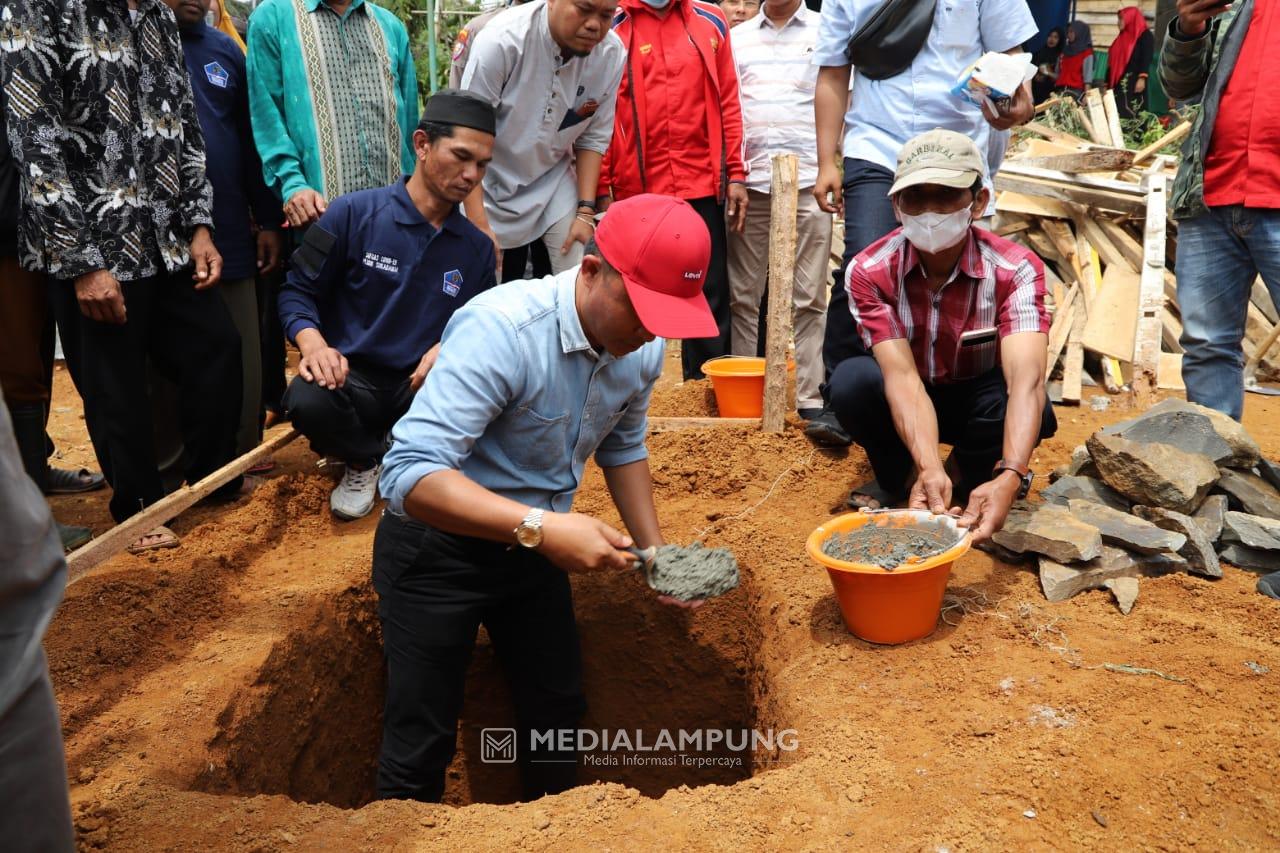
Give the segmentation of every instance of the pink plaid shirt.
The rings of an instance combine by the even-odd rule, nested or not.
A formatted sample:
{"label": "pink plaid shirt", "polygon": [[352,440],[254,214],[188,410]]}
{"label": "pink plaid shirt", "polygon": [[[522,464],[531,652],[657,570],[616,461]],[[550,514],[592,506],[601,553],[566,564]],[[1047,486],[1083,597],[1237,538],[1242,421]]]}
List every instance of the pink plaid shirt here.
{"label": "pink plaid shirt", "polygon": [[1050,319],[1044,304],[1045,285],[1043,263],[1032,251],[974,226],[953,276],[936,292],[930,290],[917,251],[898,229],[865,249],[848,265],[845,282],[851,314],[866,347],[900,338],[909,342],[919,374],[928,384],[943,384],[977,377],[1000,364],[999,339],[1015,333],[1049,331]]}

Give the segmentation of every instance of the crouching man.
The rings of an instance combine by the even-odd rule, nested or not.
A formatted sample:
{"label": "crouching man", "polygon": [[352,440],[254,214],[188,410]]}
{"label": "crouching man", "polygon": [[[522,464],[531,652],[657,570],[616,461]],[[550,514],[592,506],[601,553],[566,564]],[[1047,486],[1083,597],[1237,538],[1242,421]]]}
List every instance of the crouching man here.
{"label": "crouching man", "polygon": [[[404,418],[396,425],[380,483],[388,504],[374,539],[373,570],[389,676],[376,789],[380,797],[439,801],[454,750],[465,676],[479,625],[484,625],[511,684],[517,720],[517,752],[526,800],[563,790],[576,782],[576,755],[532,744],[531,731],[574,729],[585,711],[579,644],[567,571],[620,570],[634,565],[626,548],[662,545],[645,445],[649,400],[663,363],[663,338],[710,337],[718,328],[702,291],[711,252],[711,234],[692,206],[675,198],[643,193],[610,206],[578,266],[543,280],[512,282],[481,296],[457,314],[447,327],[439,360]],[[594,454],[629,536],[595,518],[569,511],[587,459]]]}
{"label": "crouching man", "polygon": [[[858,254],[845,272],[850,311],[868,355],[853,356],[838,365],[830,379],[831,405],[842,425],[866,451],[876,480],[854,489],[849,506],[873,508],[903,503],[939,512],[963,510],[962,523],[973,528],[975,542],[984,541],[1003,525],[1012,503],[1030,489],[1030,456],[1039,442],[1056,432],[1056,420],[1044,388],[1049,317],[1044,307],[1044,264],[1030,251],[972,224],[986,209],[990,194],[983,187],[984,155],[970,139],[953,131],[935,130],[911,139],[899,154],[891,196],[900,227]],[[953,445],[952,457],[943,465],[938,442]]]}
{"label": "crouching man", "polygon": [[492,154],[496,116],[491,104],[470,93],[446,90],[430,98],[412,141],[418,162],[412,175],[386,187],[352,193],[333,200],[293,256],[290,273],[278,299],[283,328],[301,352],[298,374],[287,389],[283,403],[295,427],[310,440],[314,451],[344,461],[347,471],[329,499],[332,513],[345,521],[361,518],[372,510],[387,433],[404,412],[435,361],[442,332],[453,313],[475,295],[494,286],[496,259],[492,241],[462,215],[458,204],[479,184]]}

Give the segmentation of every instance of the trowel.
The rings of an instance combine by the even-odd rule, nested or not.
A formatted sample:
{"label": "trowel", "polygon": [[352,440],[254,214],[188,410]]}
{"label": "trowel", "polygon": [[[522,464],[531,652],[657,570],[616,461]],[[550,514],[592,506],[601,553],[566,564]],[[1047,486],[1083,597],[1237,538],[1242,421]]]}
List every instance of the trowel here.
{"label": "trowel", "polygon": [[651,589],[658,590],[653,580],[653,573],[656,563],[656,555],[657,549],[654,545],[643,549],[632,547],[626,549],[637,562],[637,567],[644,573],[646,581]]}

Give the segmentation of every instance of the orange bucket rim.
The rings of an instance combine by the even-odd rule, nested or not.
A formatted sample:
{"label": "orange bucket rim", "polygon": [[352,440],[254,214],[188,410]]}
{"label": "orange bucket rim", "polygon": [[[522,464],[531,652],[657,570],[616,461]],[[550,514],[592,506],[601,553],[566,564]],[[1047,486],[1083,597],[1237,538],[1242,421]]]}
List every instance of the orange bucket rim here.
{"label": "orange bucket rim", "polygon": [[[704,362],[700,368],[705,375],[709,377],[732,378],[763,377],[767,367],[766,358],[755,356],[742,356],[726,355],[713,358]],[[751,365],[759,367],[759,373],[745,373],[728,370],[719,370],[715,368],[726,366],[731,363],[743,366]],[[787,364],[788,371],[793,372],[796,366],[794,358],[788,357]]]}
{"label": "orange bucket rim", "polygon": [[870,565],[845,561],[830,557],[821,550],[824,542],[831,534],[848,532],[836,529],[840,522],[852,518],[866,518],[868,524],[874,515],[905,515],[949,519],[951,516],[940,516],[926,510],[903,509],[872,512],[849,512],[833,517],[813,530],[807,539],[806,550],[810,557],[826,569],[853,574],[895,576],[925,572],[953,562],[966,554],[972,547],[972,535],[970,531],[955,526],[953,519],[950,526],[962,535],[960,540],[945,551],[915,563],[901,565],[892,570]]}

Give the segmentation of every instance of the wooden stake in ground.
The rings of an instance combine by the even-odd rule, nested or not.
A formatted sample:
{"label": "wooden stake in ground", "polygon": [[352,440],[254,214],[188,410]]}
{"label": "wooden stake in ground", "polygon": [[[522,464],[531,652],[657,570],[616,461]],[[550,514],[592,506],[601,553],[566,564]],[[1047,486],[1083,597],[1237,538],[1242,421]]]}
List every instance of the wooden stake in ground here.
{"label": "wooden stake in ground", "polygon": [[1133,372],[1133,388],[1137,395],[1145,396],[1151,394],[1158,385],[1162,330],[1161,313],[1165,302],[1166,210],[1166,176],[1162,173],[1152,173],[1146,177],[1147,209],[1145,222],[1138,319]]}
{"label": "wooden stake in ground", "polygon": [[67,585],[75,583],[93,568],[125,549],[151,530],[162,525],[256,464],[267,458],[300,436],[297,430],[288,426],[250,452],[226,464],[193,485],[182,487],[73,552],[67,559],[68,570]]}
{"label": "wooden stake in ground", "polygon": [[771,220],[769,254],[769,276],[763,430],[778,433],[783,429],[787,404],[787,347],[791,336],[796,242],[798,163],[795,155],[783,154],[772,157]]}

